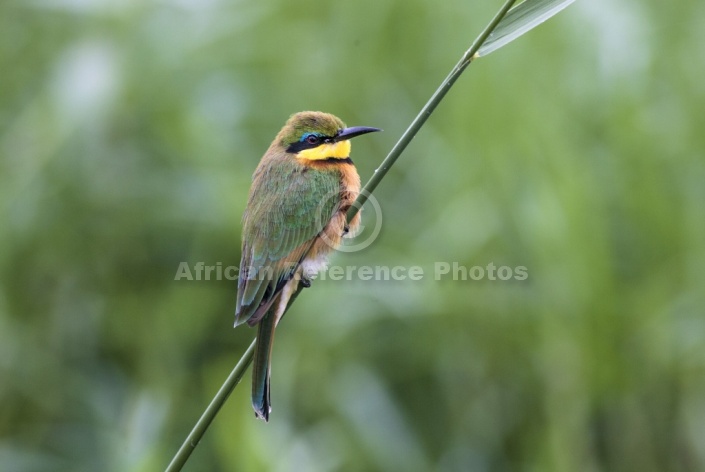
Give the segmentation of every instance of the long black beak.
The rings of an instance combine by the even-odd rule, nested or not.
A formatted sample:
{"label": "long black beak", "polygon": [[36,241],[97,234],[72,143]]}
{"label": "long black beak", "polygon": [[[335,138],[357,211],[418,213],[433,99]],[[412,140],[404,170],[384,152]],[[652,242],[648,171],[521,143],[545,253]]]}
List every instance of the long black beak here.
{"label": "long black beak", "polygon": [[381,129],[370,127],[359,126],[357,127],[352,127],[343,129],[338,132],[334,139],[336,142],[350,139],[354,137],[373,132],[383,131]]}

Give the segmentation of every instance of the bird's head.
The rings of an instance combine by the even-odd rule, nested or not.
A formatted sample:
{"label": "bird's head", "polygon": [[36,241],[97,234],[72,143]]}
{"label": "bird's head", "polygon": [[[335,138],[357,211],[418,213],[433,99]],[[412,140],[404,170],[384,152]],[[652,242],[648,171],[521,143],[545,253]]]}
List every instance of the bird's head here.
{"label": "bird's head", "polygon": [[349,158],[351,146],[349,139],[364,134],[381,130],[377,128],[365,127],[346,127],[342,120],[331,114],[320,112],[305,111],[297,113],[291,116],[275,140],[276,144],[283,147],[287,153],[294,154],[297,158],[309,160],[344,159]]}

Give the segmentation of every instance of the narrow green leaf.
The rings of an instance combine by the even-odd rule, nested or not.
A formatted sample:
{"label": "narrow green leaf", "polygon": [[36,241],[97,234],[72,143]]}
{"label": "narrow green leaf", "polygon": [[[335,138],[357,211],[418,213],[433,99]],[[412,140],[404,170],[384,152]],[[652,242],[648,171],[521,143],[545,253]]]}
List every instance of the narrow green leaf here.
{"label": "narrow green leaf", "polygon": [[485,56],[507,44],[514,40],[550,18],[561,11],[576,0],[526,0],[511,9],[484,43],[478,51],[478,56]]}

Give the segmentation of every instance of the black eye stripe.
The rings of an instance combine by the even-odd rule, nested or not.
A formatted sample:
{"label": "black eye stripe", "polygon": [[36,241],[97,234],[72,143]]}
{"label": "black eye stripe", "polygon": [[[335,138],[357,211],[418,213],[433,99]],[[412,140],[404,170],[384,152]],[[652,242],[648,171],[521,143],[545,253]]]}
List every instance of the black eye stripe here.
{"label": "black eye stripe", "polygon": [[299,141],[295,142],[291,144],[287,147],[286,152],[291,153],[297,153],[303,150],[307,149],[311,149],[319,146],[323,144],[327,144],[335,142],[335,137],[315,135],[311,133],[307,136],[306,134],[302,135]]}

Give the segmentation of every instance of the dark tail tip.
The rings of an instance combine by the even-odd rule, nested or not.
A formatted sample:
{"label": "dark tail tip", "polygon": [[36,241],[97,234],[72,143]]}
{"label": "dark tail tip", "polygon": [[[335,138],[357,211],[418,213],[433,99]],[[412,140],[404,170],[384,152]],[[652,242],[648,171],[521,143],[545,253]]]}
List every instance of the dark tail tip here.
{"label": "dark tail tip", "polygon": [[268,422],[271,409],[269,398],[269,388],[268,381],[265,390],[261,398],[253,399],[252,405],[255,412],[256,417],[265,421]]}

